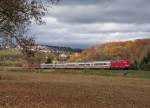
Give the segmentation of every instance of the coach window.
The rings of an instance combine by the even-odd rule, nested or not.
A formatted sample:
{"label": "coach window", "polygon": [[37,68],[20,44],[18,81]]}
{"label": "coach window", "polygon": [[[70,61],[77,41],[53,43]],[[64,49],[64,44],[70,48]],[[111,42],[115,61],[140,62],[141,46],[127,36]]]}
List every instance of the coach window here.
{"label": "coach window", "polygon": [[102,65],[99,63],[95,64],[93,65]]}
{"label": "coach window", "polygon": [[88,66],[90,66],[90,64],[85,64]]}

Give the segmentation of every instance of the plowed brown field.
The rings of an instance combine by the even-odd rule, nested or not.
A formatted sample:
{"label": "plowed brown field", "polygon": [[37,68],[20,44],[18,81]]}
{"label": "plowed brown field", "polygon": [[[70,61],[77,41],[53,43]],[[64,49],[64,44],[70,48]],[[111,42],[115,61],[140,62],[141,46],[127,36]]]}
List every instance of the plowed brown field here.
{"label": "plowed brown field", "polygon": [[90,75],[71,74],[47,73],[28,73],[22,72],[24,73],[18,72],[7,72],[1,71],[0,74],[0,108],[150,108],[150,80],[148,79],[129,78],[119,77],[109,77]]}

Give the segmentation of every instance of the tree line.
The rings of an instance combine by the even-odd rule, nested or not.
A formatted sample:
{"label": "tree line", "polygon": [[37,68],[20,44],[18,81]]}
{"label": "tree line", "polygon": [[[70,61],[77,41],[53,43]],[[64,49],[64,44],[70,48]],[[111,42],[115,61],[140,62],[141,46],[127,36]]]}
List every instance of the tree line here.
{"label": "tree line", "polygon": [[112,42],[104,44],[98,45],[92,48],[88,48],[84,50],[81,54],[77,55],[71,55],[68,60],[68,61],[72,62],[76,62],[85,61],[83,62],[90,61],[108,60],[129,59],[131,62],[133,68],[136,69],[150,69],[150,39],[139,39],[134,41],[118,42]]}

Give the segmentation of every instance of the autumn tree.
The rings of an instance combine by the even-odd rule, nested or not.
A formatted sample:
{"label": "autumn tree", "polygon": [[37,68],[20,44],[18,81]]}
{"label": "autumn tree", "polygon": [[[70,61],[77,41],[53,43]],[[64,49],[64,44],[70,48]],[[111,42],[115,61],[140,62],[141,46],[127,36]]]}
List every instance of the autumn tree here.
{"label": "autumn tree", "polygon": [[35,53],[29,49],[33,44],[34,46],[34,38],[31,36],[27,36],[26,33],[28,31],[28,27],[33,23],[31,22],[35,21],[37,25],[38,24],[43,24],[42,17],[46,15],[45,14],[47,11],[46,3],[47,4],[51,5],[56,3],[60,0],[0,0],[0,35],[1,33],[0,38],[4,38],[9,37],[9,39],[14,39],[14,43],[16,44],[16,43],[20,45],[20,48],[21,46],[23,50],[23,54],[24,54],[28,57],[34,56]]}
{"label": "autumn tree", "polygon": [[150,70],[150,45],[148,45],[144,47],[142,53],[140,60],[140,64],[139,65],[140,69],[143,69]]}
{"label": "autumn tree", "polygon": [[56,56],[53,52],[52,52],[48,53],[46,64],[47,63],[52,63]]}
{"label": "autumn tree", "polygon": [[68,62],[79,62],[83,60],[83,58],[81,54],[73,54],[68,57]]}

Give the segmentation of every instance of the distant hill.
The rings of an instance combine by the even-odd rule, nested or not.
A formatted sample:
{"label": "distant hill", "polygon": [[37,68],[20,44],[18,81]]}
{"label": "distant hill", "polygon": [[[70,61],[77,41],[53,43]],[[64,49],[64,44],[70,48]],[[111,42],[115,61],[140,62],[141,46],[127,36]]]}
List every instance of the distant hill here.
{"label": "distant hill", "polygon": [[[45,52],[48,52],[50,50],[52,52],[58,53],[61,54],[65,54],[63,53],[67,54],[78,53],[80,53],[84,50],[82,49],[76,48],[66,47],[56,46],[48,45],[36,44],[36,47],[37,45],[39,49]],[[13,46],[9,45],[8,47],[8,45],[4,47],[4,44],[3,46],[1,41],[0,44],[1,42],[0,47],[0,49],[14,48],[19,46]]]}
{"label": "distant hill", "polygon": [[55,46],[47,45],[40,45],[46,48],[47,49],[51,50],[53,52],[61,54],[69,54],[76,53],[80,53],[84,50],[82,49],[80,49],[68,47]]}

